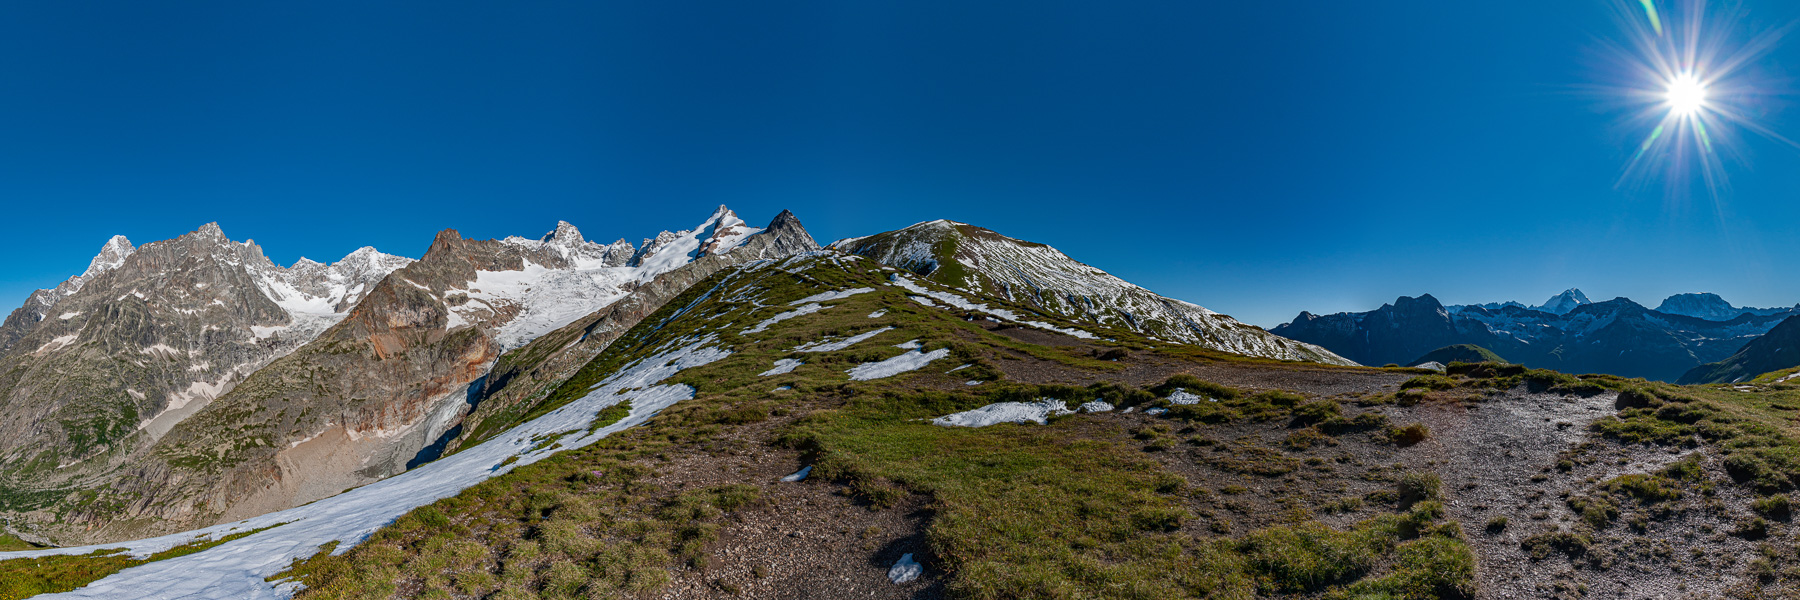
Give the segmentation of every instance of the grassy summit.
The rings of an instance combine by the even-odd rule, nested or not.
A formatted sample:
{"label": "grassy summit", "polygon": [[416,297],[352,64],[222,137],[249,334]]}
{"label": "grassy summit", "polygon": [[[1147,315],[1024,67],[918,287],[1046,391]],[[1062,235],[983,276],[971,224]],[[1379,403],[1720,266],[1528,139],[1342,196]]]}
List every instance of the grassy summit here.
{"label": "grassy summit", "polygon": [[1447,365],[1454,362],[1473,363],[1491,362],[1496,363],[1504,363],[1508,362],[1490,350],[1474,344],[1457,344],[1439,348],[1406,363],[1408,365],[1416,365],[1431,362]]}

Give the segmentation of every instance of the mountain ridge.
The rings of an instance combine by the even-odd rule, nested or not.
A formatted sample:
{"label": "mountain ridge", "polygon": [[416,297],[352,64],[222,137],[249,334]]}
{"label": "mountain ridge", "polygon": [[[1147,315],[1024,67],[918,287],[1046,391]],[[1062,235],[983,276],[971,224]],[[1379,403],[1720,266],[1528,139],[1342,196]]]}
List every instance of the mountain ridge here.
{"label": "mountain ridge", "polygon": [[1585,373],[1590,372],[1673,381],[1697,365],[1724,359],[1748,341],[1766,332],[1792,311],[1760,315],[1746,312],[1721,322],[1680,314],[1661,313],[1622,297],[1595,303],[1573,288],[1551,299],[1552,309],[1568,309],[1559,314],[1512,303],[1446,306],[1427,293],[1415,298],[1405,296],[1372,311],[1317,315],[1304,311],[1292,321],[1270,329],[1273,333],[1324,347],[1363,364],[1385,364],[1411,360],[1439,347],[1472,343],[1529,366]]}

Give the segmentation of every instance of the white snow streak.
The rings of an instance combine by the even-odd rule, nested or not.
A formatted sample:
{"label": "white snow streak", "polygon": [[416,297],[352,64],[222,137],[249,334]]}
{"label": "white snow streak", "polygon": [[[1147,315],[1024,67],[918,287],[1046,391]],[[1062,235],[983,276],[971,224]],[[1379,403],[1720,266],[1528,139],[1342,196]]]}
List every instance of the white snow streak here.
{"label": "white snow streak", "polygon": [[1050,416],[1073,414],[1067,409],[1065,401],[1046,398],[1033,403],[1011,402],[1000,402],[972,410],[943,416],[932,420],[932,424],[943,426],[972,427],[983,427],[1000,423],[1027,423],[1045,424]]}
{"label": "white snow streak", "polygon": [[822,304],[813,303],[802,306],[795,310],[779,314],[761,322],[757,325],[750,329],[745,330],[743,334],[747,335],[764,331],[769,327],[782,321],[816,312],[825,308]]}
{"label": "white snow streak", "polygon": [[823,340],[803,345],[795,348],[796,351],[807,352],[826,352],[842,350],[880,334],[893,329],[893,327],[884,327],[840,340]]}
{"label": "white snow streak", "polygon": [[813,467],[809,465],[790,475],[782,477],[779,481],[788,482],[798,482],[804,480],[810,473]]}
{"label": "white snow streak", "polygon": [[971,302],[958,294],[929,290],[915,283],[903,276],[898,276],[893,280],[900,286],[915,294],[922,295],[908,297],[925,304],[932,304],[920,296],[928,297],[960,309],[985,313],[1010,321],[1083,339],[1096,339],[1096,335],[1083,330],[1059,327],[1046,322],[1027,320],[1009,310],[990,307],[984,304]]}
{"label": "white snow streak", "polygon": [[872,288],[864,287],[852,289],[825,292],[788,303],[792,306],[797,306],[802,304],[832,301],[850,297],[859,294],[876,291]]}
{"label": "white snow streak", "polygon": [[848,370],[852,380],[864,381],[888,377],[922,368],[930,362],[947,357],[951,353],[947,347],[926,353],[916,349],[879,362],[861,364]]}
{"label": "white snow streak", "polygon": [[780,359],[774,362],[774,368],[759,374],[761,376],[770,376],[784,374],[791,372],[799,366],[801,366],[805,363],[795,359]]}

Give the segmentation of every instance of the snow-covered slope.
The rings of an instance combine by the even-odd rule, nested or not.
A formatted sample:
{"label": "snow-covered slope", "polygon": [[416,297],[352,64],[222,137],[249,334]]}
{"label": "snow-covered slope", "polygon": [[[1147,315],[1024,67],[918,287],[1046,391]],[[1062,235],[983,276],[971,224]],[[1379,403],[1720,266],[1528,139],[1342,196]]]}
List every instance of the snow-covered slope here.
{"label": "snow-covered slope", "polygon": [[1049,313],[1110,328],[1132,331],[1168,341],[1191,344],[1243,355],[1348,365],[1355,363],[1317,346],[1285,339],[1197,305],[1167,298],[1070,258],[1050,246],[1013,239],[983,228],[945,220],[917,224],[902,230],[835,242],[830,248],[868,257],[959,289],[1033,306]]}
{"label": "snow-covered slope", "polygon": [[283,336],[302,343],[317,337],[320,332],[342,320],[370,289],[388,274],[411,263],[413,259],[382,253],[371,247],[362,247],[337,262],[327,265],[303,257],[290,267],[281,267],[265,261],[247,265],[258,288],[289,315],[292,322],[289,326],[257,329],[257,337]]}
{"label": "snow-covered slope", "polygon": [[495,323],[502,352],[517,348],[537,337],[555,330],[623,298],[641,284],[703,256],[729,253],[762,229],[751,227],[723,205],[694,229],[660,233],[657,237],[645,239],[638,250],[622,239],[608,246],[586,241],[574,226],[561,221],[555,230],[536,240],[509,236],[502,242],[528,251],[550,253],[562,259],[562,265],[550,266],[525,259],[523,270],[479,270],[475,280],[447,291],[447,296],[466,294],[467,302],[451,305],[452,329],[510,313],[515,315]]}

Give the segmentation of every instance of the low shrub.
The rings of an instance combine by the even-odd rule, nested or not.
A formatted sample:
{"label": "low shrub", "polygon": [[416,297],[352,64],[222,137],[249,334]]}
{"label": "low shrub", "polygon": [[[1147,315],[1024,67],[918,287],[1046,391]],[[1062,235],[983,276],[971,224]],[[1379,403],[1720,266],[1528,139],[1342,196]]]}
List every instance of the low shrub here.
{"label": "low shrub", "polygon": [[1386,436],[1388,441],[1402,447],[1411,446],[1430,438],[1430,429],[1422,423],[1414,423],[1401,427],[1388,429]]}

